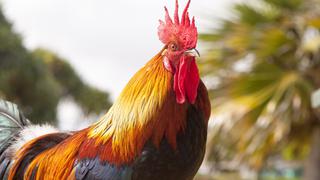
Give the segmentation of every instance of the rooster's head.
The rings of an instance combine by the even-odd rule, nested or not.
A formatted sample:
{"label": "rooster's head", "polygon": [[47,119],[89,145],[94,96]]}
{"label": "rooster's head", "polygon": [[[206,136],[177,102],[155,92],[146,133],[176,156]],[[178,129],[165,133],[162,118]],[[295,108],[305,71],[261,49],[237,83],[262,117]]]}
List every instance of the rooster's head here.
{"label": "rooster's head", "polygon": [[182,104],[187,101],[192,104],[195,102],[197,96],[197,92],[199,81],[199,74],[197,66],[195,62],[195,57],[200,55],[196,49],[197,39],[198,34],[194,18],[190,21],[188,10],[190,4],[190,0],[188,2],[182,14],[182,19],[179,18],[178,9],[178,0],[176,0],[176,4],[174,16],[174,20],[172,20],[166,7],[165,8],[165,21],[160,20],[160,24],[158,30],[159,39],[165,44],[165,48],[162,53],[163,57],[163,63],[165,68],[169,71],[174,74],[174,91],[176,95],[176,99],[177,103]]}

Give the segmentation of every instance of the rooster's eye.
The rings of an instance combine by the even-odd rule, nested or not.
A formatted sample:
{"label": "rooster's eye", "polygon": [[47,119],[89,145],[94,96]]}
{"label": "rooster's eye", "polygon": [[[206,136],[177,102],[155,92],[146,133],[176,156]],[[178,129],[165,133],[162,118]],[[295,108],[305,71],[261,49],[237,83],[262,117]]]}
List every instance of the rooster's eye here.
{"label": "rooster's eye", "polygon": [[176,51],[178,49],[176,44],[172,43],[170,44],[169,45],[169,49],[172,51]]}

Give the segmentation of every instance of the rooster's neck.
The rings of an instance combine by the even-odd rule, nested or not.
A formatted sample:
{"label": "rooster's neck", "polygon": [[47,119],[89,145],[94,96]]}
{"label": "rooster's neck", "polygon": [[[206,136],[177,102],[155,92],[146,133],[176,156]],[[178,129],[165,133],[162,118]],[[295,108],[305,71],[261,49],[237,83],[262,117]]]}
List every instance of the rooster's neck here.
{"label": "rooster's neck", "polygon": [[187,105],[176,103],[173,87],[173,77],[172,73],[166,70],[163,65],[163,58],[160,52],[144,66],[141,70],[136,73],[126,86],[119,97],[106,115],[101,118],[96,124],[92,126],[88,134],[90,139],[94,139],[95,144],[109,144],[108,148],[112,147],[112,158],[109,153],[100,155],[109,161],[124,162],[130,162],[142,149],[145,143],[150,140],[157,146],[158,146],[163,138],[166,138],[174,149],[176,146],[176,134],[185,127],[186,111]]}

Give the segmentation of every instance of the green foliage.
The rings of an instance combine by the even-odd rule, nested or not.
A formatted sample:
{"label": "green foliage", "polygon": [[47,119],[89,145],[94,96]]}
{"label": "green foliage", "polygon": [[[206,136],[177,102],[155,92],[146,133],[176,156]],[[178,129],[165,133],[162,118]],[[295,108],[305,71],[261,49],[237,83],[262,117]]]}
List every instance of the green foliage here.
{"label": "green foliage", "polygon": [[269,20],[269,18],[260,12],[258,11],[260,10],[256,9],[253,7],[246,4],[237,4],[234,8],[239,15],[240,15],[239,17],[241,22],[248,25],[256,25],[268,22]]}
{"label": "green foliage", "polygon": [[17,103],[29,119],[35,123],[50,123],[55,124],[57,119],[56,114],[58,104],[61,99],[67,97],[72,97],[77,104],[87,113],[93,113],[98,114],[106,110],[110,107],[109,95],[108,94],[90,86],[83,82],[68,62],[49,51],[41,49],[31,52],[24,47],[20,36],[13,31],[11,24],[6,20],[0,8],[0,98],[2,98]]}
{"label": "green foliage", "polygon": [[42,60],[46,65],[53,76],[58,82],[62,87],[62,92],[63,96],[71,95],[77,103],[81,106],[85,113],[94,113],[98,114],[110,107],[111,105],[108,94],[88,85],[83,82],[68,62],[48,51],[43,49],[37,49],[32,53],[34,57]]}
{"label": "green foliage", "polygon": [[303,0],[263,0],[266,2],[277,7],[282,9],[286,9],[290,11],[295,10],[296,10],[301,7],[301,6],[303,2]]}
{"label": "green foliage", "polygon": [[236,18],[232,20],[224,20],[220,29],[200,35],[200,39],[207,45],[209,49],[202,59],[201,69],[205,77],[214,81],[209,89],[214,111],[216,117],[223,117],[223,123],[216,125],[210,136],[210,152],[214,154],[207,157],[222,156],[222,158],[210,158],[213,159],[232,158],[236,157],[258,168],[262,166],[267,157],[276,153],[282,153],[286,159],[303,159],[309,151],[310,139],[317,117],[311,106],[310,96],[316,87],[320,87],[320,13],[319,4],[311,0],[304,1],[300,0],[259,0],[254,4],[238,4],[234,6]]}

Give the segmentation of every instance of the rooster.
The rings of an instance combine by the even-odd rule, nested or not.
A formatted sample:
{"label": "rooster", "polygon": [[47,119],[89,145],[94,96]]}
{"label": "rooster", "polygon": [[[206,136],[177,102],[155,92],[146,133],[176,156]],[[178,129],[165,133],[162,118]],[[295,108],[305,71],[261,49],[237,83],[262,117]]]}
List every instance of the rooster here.
{"label": "rooster", "polygon": [[195,59],[199,54],[196,49],[197,41],[197,30],[194,19],[189,18],[188,9],[190,4],[189,0],[180,19],[179,17],[177,0],[173,20],[165,6],[165,20],[160,22],[158,29],[159,40],[164,44],[164,48],[133,76],[107,113],[92,125],[82,130],[74,132],[60,132],[51,127],[47,127],[32,125],[19,112],[16,106],[3,100],[0,104],[0,124],[1,128],[0,145],[0,178],[12,180],[22,179],[31,180],[50,180],[55,179],[60,180],[75,179],[79,180],[90,179],[124,180],[128,179],[139,180],[186,180],[193,179],[199,168],[204,157],[208,122],[210,114],[210,104],[206,87],[200,79]]}

